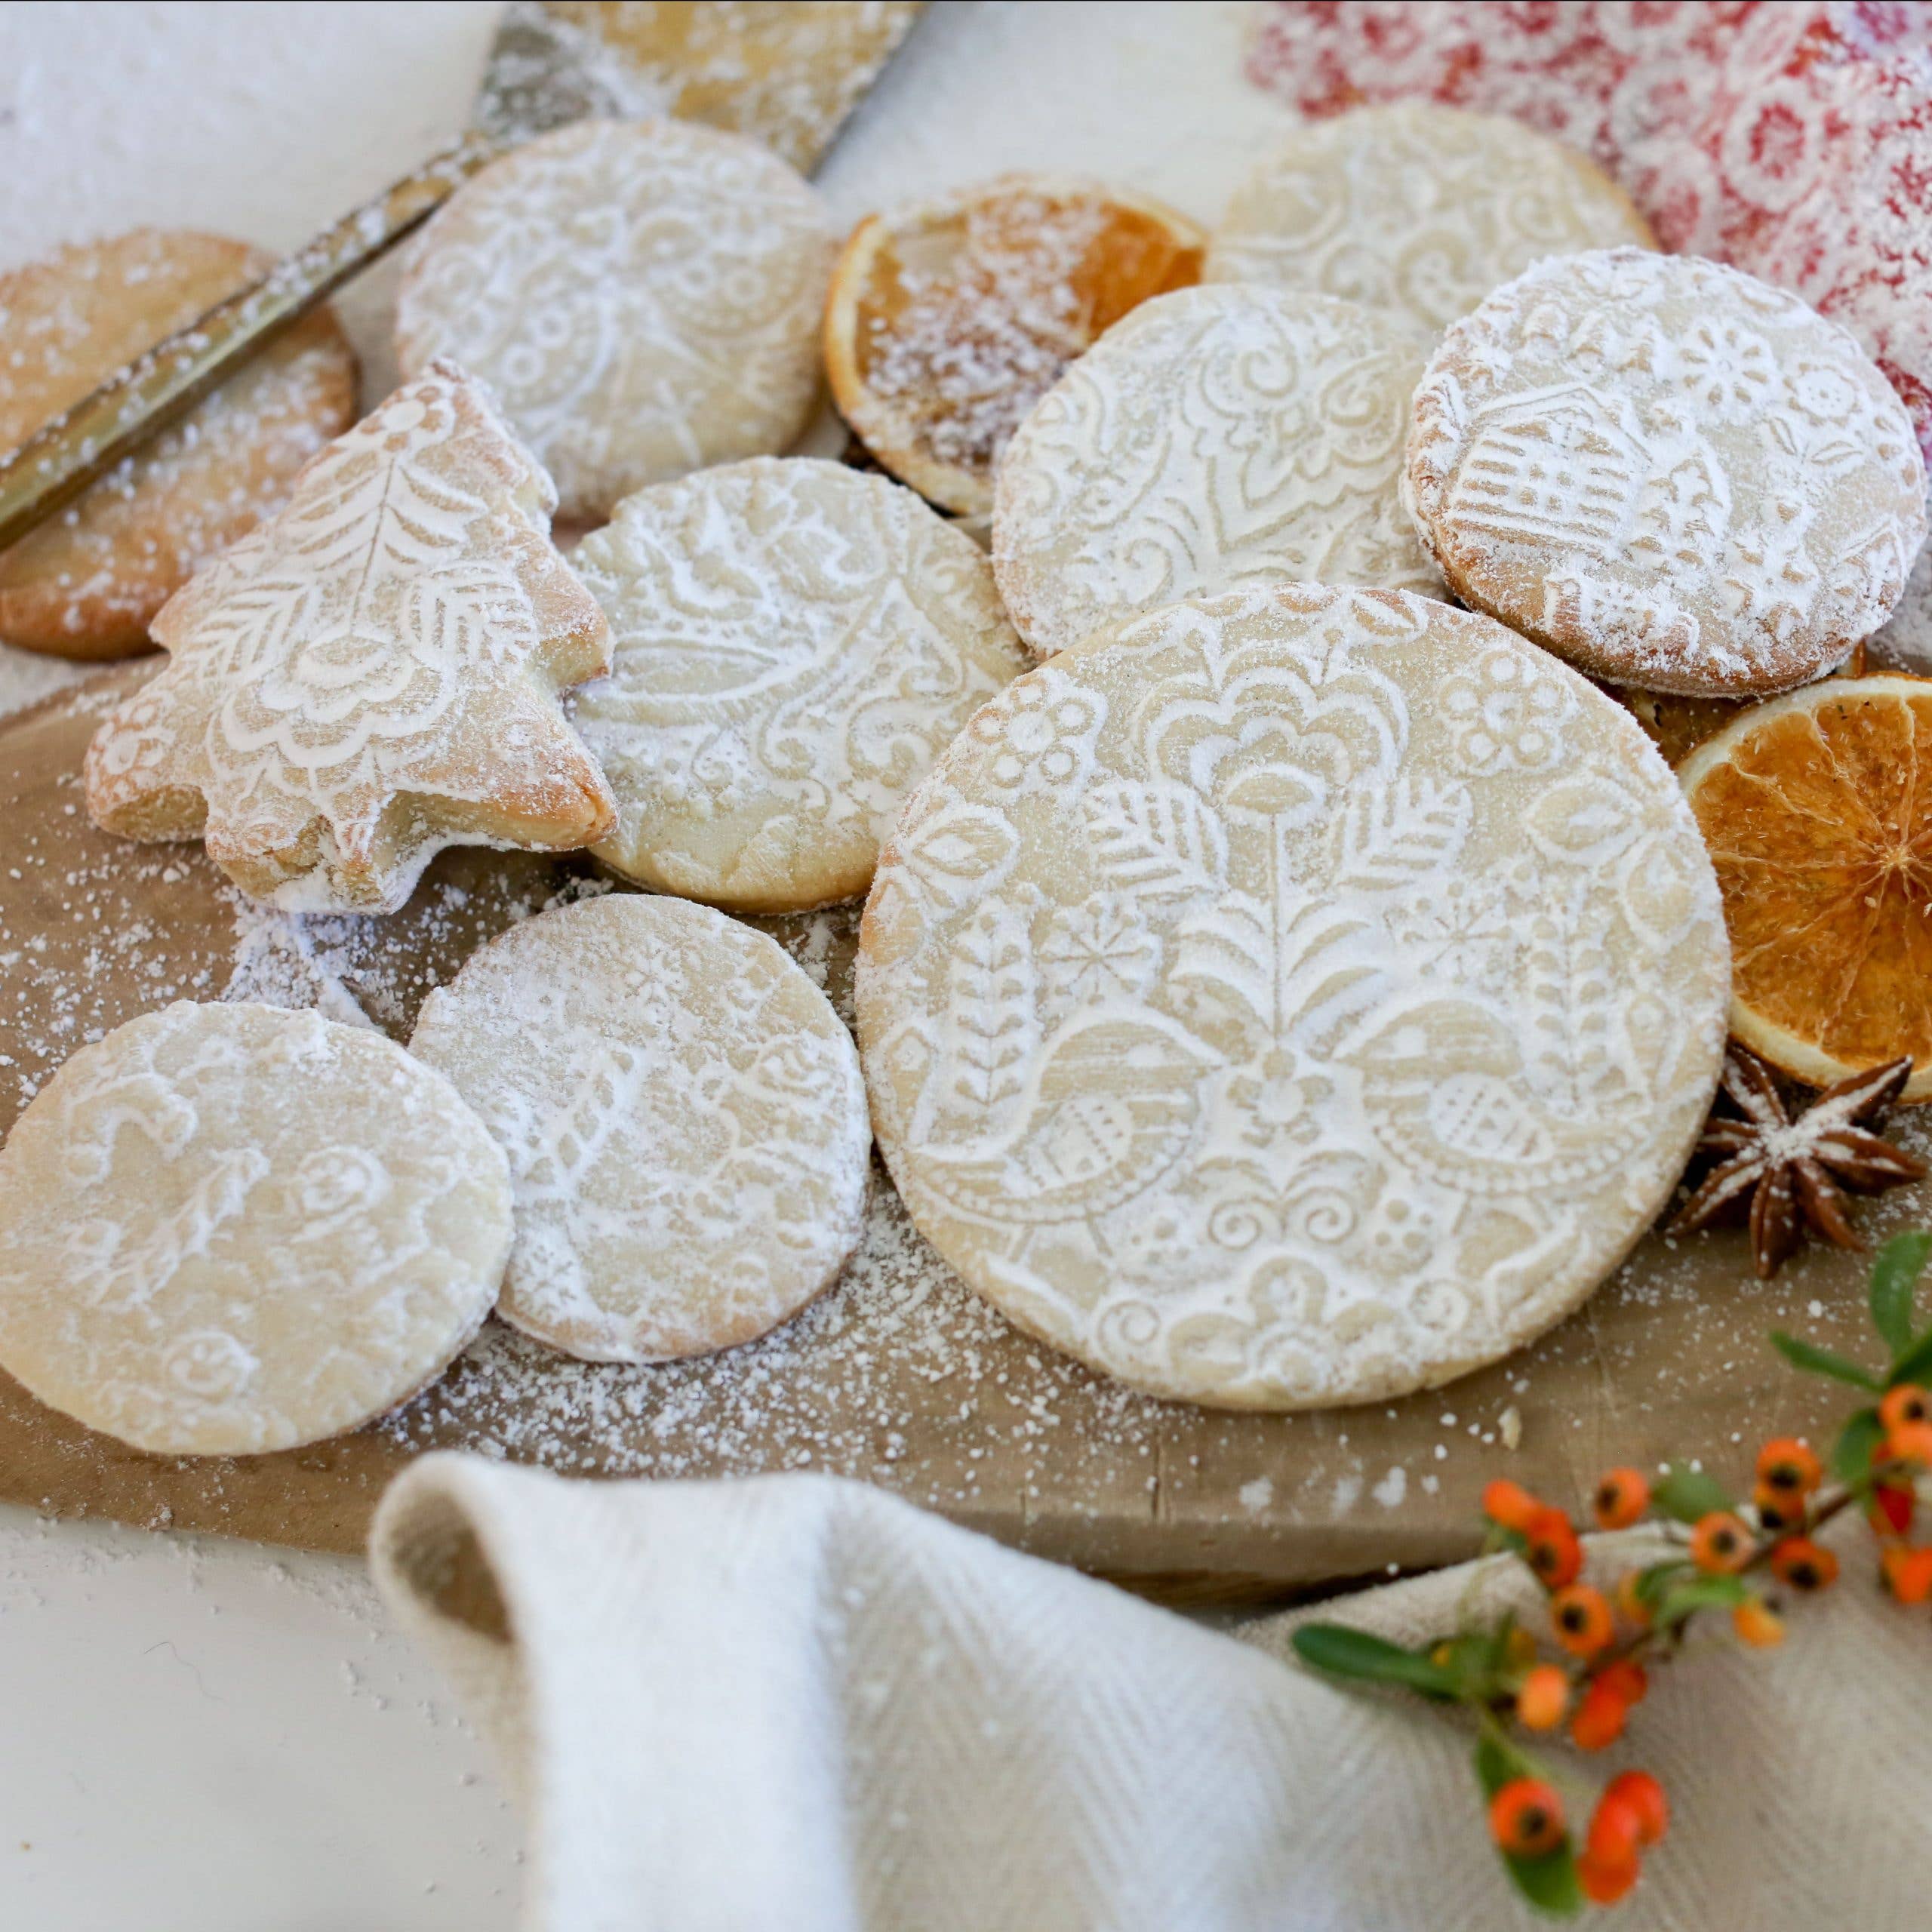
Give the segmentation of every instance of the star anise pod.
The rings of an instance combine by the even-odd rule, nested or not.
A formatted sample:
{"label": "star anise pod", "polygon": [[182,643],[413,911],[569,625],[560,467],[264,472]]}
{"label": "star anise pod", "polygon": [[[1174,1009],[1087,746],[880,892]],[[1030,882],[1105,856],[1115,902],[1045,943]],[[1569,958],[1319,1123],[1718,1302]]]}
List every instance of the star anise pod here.
{"label": "star anise pod", "polygon": [[1842,1185],[1859,1192],[1875,1192],[1925,1177],[1927,1163],[1855,1124],[1878,1115],[1895,1100],[1912,1075],[1909,1057],[1860,1072],[1825,1090],[1795,1118],[1789,1112],[1766,1063],[1734,1041],[1727,1050],[1721,1087],[1743,1118],[1714,1112],[1703,1132],[1696,1152],[1721,1157],[1666,1231],[1674,1234],[1703,1228],[1749,1192],[1750,1229],[1756,1273],[1764,1279],[1774,1275],[1809,1230],[1841,1247],[1863,1250],[1866,1244],[1850,1225]]}

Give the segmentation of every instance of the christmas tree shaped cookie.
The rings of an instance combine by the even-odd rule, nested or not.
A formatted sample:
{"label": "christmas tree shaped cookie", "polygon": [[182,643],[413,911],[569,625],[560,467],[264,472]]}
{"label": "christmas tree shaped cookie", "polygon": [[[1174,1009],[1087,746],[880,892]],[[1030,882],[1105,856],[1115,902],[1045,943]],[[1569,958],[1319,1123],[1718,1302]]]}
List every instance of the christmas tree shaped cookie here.
{"label": "christmas tree shaped cookie", "polygon": [[314,460],[285,510],[201,571],[158,614],[152,633],[171,654],[166,668],[103,724],[86,761],[88,808],[102,828],[147,841],[205,836],[209,855],[247,892],[295,910],[392,910],[403,903],[433,853],[451,843],[565,849],[592,843],[611,828],[615,809],[601,771],[561,714],[558,692],[609,669],[608,626],[549,537],[555,489],[500,418],[486,390],[453,363],[437,361]]}

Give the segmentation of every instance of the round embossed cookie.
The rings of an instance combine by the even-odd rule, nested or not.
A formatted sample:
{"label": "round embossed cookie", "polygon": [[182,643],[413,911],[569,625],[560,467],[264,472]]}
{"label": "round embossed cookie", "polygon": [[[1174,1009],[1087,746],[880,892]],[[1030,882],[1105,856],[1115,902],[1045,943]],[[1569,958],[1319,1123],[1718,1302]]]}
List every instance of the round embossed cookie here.
{"label": "round embossed cookie", "polygon": [[1081,177],[1014,174],[867,218],[853,231],[836,265],[824,319],[824,362],[839,412],[878,463],[943,509],[980,518],[990,510],[994,466],[1014,427],[1074,359],[1141,301],[1198,281],[1207,238],[1187,217],[1152,199]]}
{"label": "round embossed cookie", "polygon": [[572,555],[574,565],[610,620],[614,639],[612,673],[579,691],[574,716],[617,796],[619,820],[595,853],[621,873],[654,888],[746,911],[779,912],[820,906],[863,892],[903,798],[978,706],[1023,668],[1024,659],[980,548],[901,485],[823,460],[766,458],[715,469],[634,495]]}
{"label": "round embossed cookie", "polygon": [[[323,309],[299,321],[168,431],[120,463],[56,517],[0,555],[0,641],[75,660],[117,658],[146,649],[149,620],[202,561],[234,542],[285,499],[303,463],[354,419],[356,361],[332,312]],[[0,277],[0,451],[10,451],[160,340],[195,318],[268,266],[272,257],[241,242],[192,231],[140,229],[106,241],[74,245]]]}
{"label": "round embossed cookie", "polygon": [[1413,100],[1355,109],[1300,125],[1235,193],[1208,254],[1204,281],[1263,282],[1398,310],[1433,331],[1468,312],[1493,289],[1546,256],[1625,245],[1654,246],[1650,229],[1628,197],[1585,156],[1513,119]]}
{"label": "round embossed cookie", "polygon": [[1792,296],[1714,262],[1623,249],[1548,260],[1500,290],[1444,337],[1416,396],[1405,482],[1418,528],[1456,593],[1601,678],[1651,691],[1709,696],[1769,693],[1804,682],[1838,664],[1893,609],[1925,531],[1925,467],[1903,404],[1850,334]]}
{"label": "round embossed cookie", "polygon": [[17,1120],[0,1156],[0,1364],[51,1406],[145,1451],[165,1454],[248,1454],[293,1447],[342,1432],[392,1408],[433,1379],[475,1334],[494,1302],[511,1239],[511,1190],[503,1156],[448,1081],[375,1032],[261,1005],[182,1002],[128,1022],[69,1059]]}
{"label": "round embossed cookie", "polygon": [[513,151],[466,183],[427,225],[398,292],[396,349],[404,370],[413,373],[438,355],[451,357],[491,385],[517,429],[552,473],[565,518],[600,518],[629,491],[706,466],[783,448],[805,428],[819,386],[818,328],[832,257],[832,237],[817,195],[795,172],[752,140],[685,122],[577,122]]}
{"label": "round embossed cookie", "polygon": [[1228,285],[1183,290],[1142,305],[1081,358],[1027,417],[1008,445],[996,478],[993,566],[1007,608],[1036,656],[1051,656],[1104,625],[1177,600],[1272,578],[1368,585],[1441,595],[1441,580],[1419,542],[1398,495],[1411,398],[1429,349],[1428,340],[1401,318],[1323,296]]}
{"label": "round embossed cookie", "polygon": [[967,1280],[1025,1328],[1119,1378],[1160,1394],[1229,1407],[1297,1408],[1378,1398],[1444,1381],[1522,1345],[1578,1306],[1666,1201],[1703,1121],[1720,1066],[1728,989],[1725,935],[1712,869],[1672,777],[1628,714],[1572,671],[1488,620],[1404,593],[1289,585],[1172,605],[1060,654],[986,705],[912,799],[882,858],[863,925],[855,1007],[878,1138],[915,1222]]}
{"label": "round embossed cookie", "polygon": [[645,1362],[679,1358],[749,1341],[791,1317],[828,1284],[854,1250],[861,1232],[871,1139],[864,1090],[853,1041],[823,994],[776,941],[708,907],[620,892],[539,915],[491,942],[425,1004],[411,1050],[453,1079],[507,1152],[515,1188],[517,1233],[499,1312],[515,1327],[587,1360]]}

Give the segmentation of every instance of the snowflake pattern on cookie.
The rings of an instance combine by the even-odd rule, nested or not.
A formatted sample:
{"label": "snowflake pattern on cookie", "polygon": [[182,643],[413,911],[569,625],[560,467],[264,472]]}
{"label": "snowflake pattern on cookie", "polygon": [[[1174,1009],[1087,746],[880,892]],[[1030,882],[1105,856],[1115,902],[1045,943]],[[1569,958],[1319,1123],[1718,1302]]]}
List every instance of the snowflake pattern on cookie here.
{"label": "snowflake pattern on cookie", "polygon": [[581,121],[513,151],[460,188],[423,231],[398,295],[395,340],[401,368],[412,372],[440,355],[452,357],[491,384],[512,423],[554,477],[565,516],[598,518],[635,489],[712,464],[784,449],[805,427],[818,390],[820,316],[830,269],[832,242],[821,204],[804,180],[753,140],[688,122]]}
{"label": "snowflake pattern on cookie", "polygon": [[620,817],[597,856],[640,883],[740,909],[773,912],[810,908],[862,893],[904,798],[979,705],[1024,668],[1024,659],[979,548],[901,485],[821,460],[759,458],[638,494],[574,553],[573,563],[609,617],[614,633],[613,672],[576,694],[573,716],[612,783]]}
{"label": "snowflake pattern on cookie", "polygon": [[1416,395],[1406,480],[1418,528],[1456,593],[1601,677],[1646,690],[1700,695],[1746,695],[1786,688],[1829,670],[1889,614],[1925,532],[1925,469],[1904,406],[1849,334],[1793,297],[1715,263],[1626,249],[1549,260],[1503,288],[1446,334]]}
{"label": "snowflake pattern on cookie", "polygon": [[571,849],[607,830],[614,810],[600,771],[562,718],[556,692],[608,668],[608,634],[600,611],[549,540],[554,494],[479,386],[454,365],[438,363],[321,454],[303,474],[288,506],[197,575],[162,611],[153,628],[171,662],[103,724],[86,760],[87,804],[102,828],[143,839],[205,836],[209,855],[247,891],[297,911],[395,910],[436,850],[454,843]]}
{"label": "snowflake pattern on cookie", "polygon": [[1718,1075],[1728,992],[1727,943],[1712,869],[1672,777],[1626,713],[1569,669],[1487,620],[1405,594],[1294,585],[1171,605],[1050,660],[990,703],[912,801],[882,858],[863,928],[855,1005],[877,1135],[914,1221],[970,1283],[1032,1333],[1154,1393],[1232,1407],[1291,1408],[1364,1400],[1439,1383],[1509,1352],[1562,1318],[1614,1267],[1669,1195]]}
{"label": "snowflake pattern on cookie", "polygon": [[1235,192],[1203,272],[1205,281],[1257,282],[1333,296],[1398,312],[1432,332],[1469,312],[1491,291],[1545,256],[1623,245],[1651,245],[1650,230],[1626,195],[1585,156],[1513,119],[1418,102],[1363,108],[1299,126]]}
{"label": "snowflake pattern on cookie", "polygon": [[711,909],[677,900],[620,892],[546,913],[512,929],[472,958],[454,983],[426,1001],[411,1050],[449,1075],[508,1154],[516,1192],[517,1233],[500,1311],[515,1326],[585,1359],[636,1362],[670,1360],[747,1341],[788,1318],[826,1285],[856,1247],[861,1230],[871,1143],[863,1085],[851,1038],[821,992],[774,940]]}
{"label": "snowflake pattern on cookie", "polygon": [[51,1406],[139,1447],[167,1454],[255,1454],[337,1435],[389,1409],[433,1379],[475,1334],[494,1303],[512,1238],[510,1182],[504,1158],[448,1081],[374,1032],[260,1005],[179,1003],[131,1021],[69,1059],[17,1122],[0,1155],[0,1364]]}
{"label": "snowflake pattern on cookie", "polygon": [[1411,399],[1426,359],[1429,340],[1401,318],[1330,297],[1225,285],[1157,297],[1115,326],[1038,403],[1008,446],[998,474],[994,516],[993,566],[1009,611],[1037,657],[1051,656],[1100,627],[1181,598],[1281,578],[1396,588],[1440,596],[1444,588],[1401,505],[1399,491]]}

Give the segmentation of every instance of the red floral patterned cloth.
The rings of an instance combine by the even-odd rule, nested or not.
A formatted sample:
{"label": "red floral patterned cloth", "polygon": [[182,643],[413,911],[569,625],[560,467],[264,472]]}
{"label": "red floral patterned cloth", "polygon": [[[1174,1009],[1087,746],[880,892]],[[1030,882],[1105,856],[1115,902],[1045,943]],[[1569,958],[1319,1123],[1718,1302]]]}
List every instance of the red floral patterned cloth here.
{"label": "red floral patterned cloth", "polygon": [[1589,153],[1635,198],[1666,248],[1715,257],[1797,292],[1857,333],[1902,394],[1932,455],[1932,6],[1877,0],[1693,4],[1691,0],[1426,0],[1426,4],[1293,0],[1265,8],[1247,63],[1251,78],[1307,114],[1330,114],[1360,102],[1417,96],[1516,117]]}

